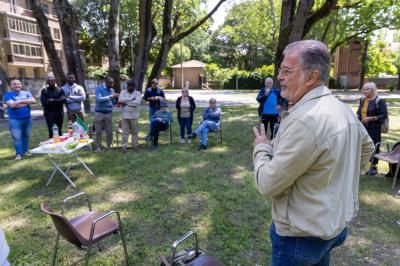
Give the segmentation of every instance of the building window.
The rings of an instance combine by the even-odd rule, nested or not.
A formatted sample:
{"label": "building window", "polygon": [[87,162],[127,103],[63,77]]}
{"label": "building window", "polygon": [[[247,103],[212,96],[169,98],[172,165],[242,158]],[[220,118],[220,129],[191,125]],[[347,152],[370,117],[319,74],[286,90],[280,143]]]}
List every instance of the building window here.
{"label": "building window", "polygon": [[30,0],[25,0],[25,3],[26,9],[31,10],[32,10],[32,8]]}
{"label": "building window", "polygon": [[42,4],[42,8],[44,13],[47,15],[49,15],[49,8],[47,4]]}
{"label": "building window", "polygon": [[36,79],[40,78],[40,69],[36,67],[35,69],[34,67],[34,78],[36,78]]}
{"label": "building window", "polygon": [[25,46],[20,44],[19,47],[19,54],[24,55],[25,53]]}
{"label": "building window", "polygon": [[10,12],[13,13],[17,13],[16,2],[15,0],[10,0]]}
{"label": "building window", "polygon": [[25,78],[26,76],[26,70],[23,68],[18,68],[19,77],[21,78]]}
{"label": "building window", "polygon": [[60,40],[61,38],[60,34],[60,30],[56,28],[53,28],[53,38],[57,40]]}
{"label": "building window", "polygon": [[18,45],[14,44],[12,45],[13,49],[13,54],[19,54],[19,52]]}
{"label": "building window", "polygon": [[31,47],[31,55],[33,56],[37,56],[36,49],[35,47]]}

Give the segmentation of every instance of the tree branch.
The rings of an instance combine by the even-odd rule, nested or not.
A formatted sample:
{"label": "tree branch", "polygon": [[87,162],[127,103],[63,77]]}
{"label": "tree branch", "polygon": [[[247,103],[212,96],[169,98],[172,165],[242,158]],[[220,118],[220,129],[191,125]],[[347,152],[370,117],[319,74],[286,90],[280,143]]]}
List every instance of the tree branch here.
{"label": "tree branch", "polygon": [[307,35],[307,34],[315,23],[329,15],[331,11],[332,10],[337,8],[337,4],[338,0],[326,0],[324,4],[317,10],[311,13],[310,14],[307,18],[304,29],[303,36],[303,37]]}
{"label": "tree branch", "polygon": [[182,39],[187,36],[193,32],[199,27],[206,21],[215,13],[222,3],[223,3],[227,0],[220,0],[212,10],[204,17],[194,25],[192,27],[185,31],[180,33],[177,35],[171,38],[171,46]]}

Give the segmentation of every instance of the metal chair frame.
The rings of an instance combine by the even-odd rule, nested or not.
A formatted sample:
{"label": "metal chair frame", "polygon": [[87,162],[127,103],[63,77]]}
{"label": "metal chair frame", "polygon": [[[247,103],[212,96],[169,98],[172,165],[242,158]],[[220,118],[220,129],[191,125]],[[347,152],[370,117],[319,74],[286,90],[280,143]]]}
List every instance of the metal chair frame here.
{"label": "metal chair frame", "polygon": [[[104,219],[114,214],[117,216],[118,223],[119,229],[118,229],[122,242],[126,261],[126,265],[129,265],[128,255],[121,221],[119,212],[115,211],[109,211],[92,221],[89,242],[86,248],[87,250],[85,257],[85,265],[88,265],[93,238],[96,225],[99,221]],[[64,216],[65,208],[66,203],[71,200],[81,196],[85,196],[89,211],[92,211],[92,208],[90,200],[87,194],[83,192],[70,196],[63,200],[61,208],[61,216]],[[56,241],[53,254],[52,265],[54,266],[56,261],[58,246],[60,238],[60,234],[57,229]],[[99,252],[101,249],[99,243],[97,241]],[[82,246],[80,248],[84,249],[86,247]]]}
{"label": "metal chair frame", "polygon": [[[387,154],[391,154],[395,152],[397,150],[394,148],[391,153],[389,149],[389,143],[385,142],[380,142],[376,143],[375,148],[372,157],[373,159],[374,157],[380,160],[387,161],[385,162],[391,163],[384,159],[376,156],[377,155],[381,154],[382,153],[376,154],[376,152],[378,147],[378,145],[385,144],[386,144],[387,150]],[[400,153],[397,159],[397,166],[395,171],[392,185],[392,189],[394,189],[396,184],[397,178],[398,172],[399,174],[400,166]],[[399,146],[400,148],[400,145]]]}

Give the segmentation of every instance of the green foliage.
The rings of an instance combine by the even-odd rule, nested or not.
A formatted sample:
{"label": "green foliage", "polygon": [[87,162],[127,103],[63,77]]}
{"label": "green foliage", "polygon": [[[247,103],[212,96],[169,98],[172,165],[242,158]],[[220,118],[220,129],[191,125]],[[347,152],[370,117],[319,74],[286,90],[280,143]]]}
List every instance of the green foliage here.
{"label": "green foliage", "polygon": [[[210,51],[214,62],[224,67],[238,67],[241,69],[250,70],[263,65],[272,63],[279,29],[276,22],[279,21],[279,10],[278,1],[260,0],[251,0],[234,4],[227,14],[224,23],[217,31],[213,33]],[[276,4],[272,8],[270,5],[271,2]]]}
{"label": "green foliage", "polygon": [[92,79],[96,79],[98,80],[103,79],[108,75],[108,71],[102,68],[103,67],[93,66],[88,66],[87,71],[87,77]]}
{"label": "green foliage", "polygon": [[265,65],[252,71],[240,70],[233,68],[234,69],[226,68],[220,68],[215,62],[210,64],[206,64],[207,77],[209,81],[213,81],[221,83],[224,89],[236,89],[236,79],[238,82],[238,88],[247,90],[248,89],[252,90],[260,88],[263,84],[266,77],[272,77],[274,72],[274,65],[268,65],[270,66]]}
{"label": "green foliage", "polygon": [[397,67],[393,64],[396,58],[395,54],[391,52],[385,51],[386,45],[383,41],[378,41],[377,43],[369,46],[368,49],[366,66],[367,68],[366,77],[378,76],[382,74],[386,74],[393,75],[397,73]]}
{"label": "green foliage", "polygon": [[[181,43],[176,43],[178,44],[173,45],[170,50],[168,54],[167,61],[167,67],[164,69],[162,74],[165,75],[171,76],[172,74],[172,70],[170,67],[181,62],[181,48],[180,50]],[[191,50],[186,46],[182,43],[182,59],[183,62],[187,61],[191,59],[192,59],[191,54]]]}

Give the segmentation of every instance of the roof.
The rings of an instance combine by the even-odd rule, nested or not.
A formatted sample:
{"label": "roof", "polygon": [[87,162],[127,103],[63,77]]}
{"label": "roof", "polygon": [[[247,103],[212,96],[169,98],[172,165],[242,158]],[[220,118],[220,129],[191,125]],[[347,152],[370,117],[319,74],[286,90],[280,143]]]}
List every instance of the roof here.
{"label": "roof", "polygon": [[[197,60],[189,60],[191,61],[184,62],[182,63],[182,67],[185,68],[204,68],[205,66],[206,65],[202,62]],[[177,65],[174,65],[170,68],[181,68],[181,64],[175,64]]]}

